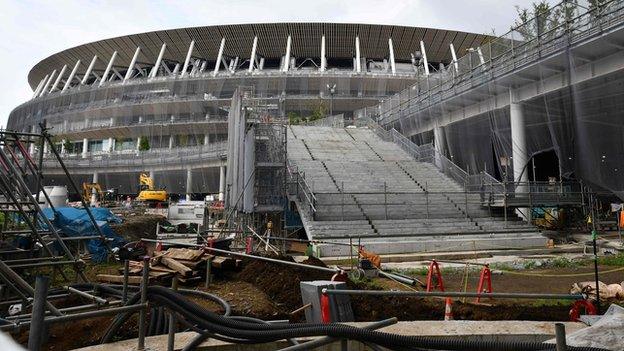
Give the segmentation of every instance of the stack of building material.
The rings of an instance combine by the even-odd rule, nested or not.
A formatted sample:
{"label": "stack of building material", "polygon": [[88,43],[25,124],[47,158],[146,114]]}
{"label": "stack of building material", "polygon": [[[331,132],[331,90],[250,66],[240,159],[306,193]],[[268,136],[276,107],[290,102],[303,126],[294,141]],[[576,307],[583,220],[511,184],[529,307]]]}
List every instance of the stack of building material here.
{"label": "stack of building material", "polygon": [[[168,284],[175,274],[181,284],[188,284],[201,281],[205,278],[206,266],[208,260],[212,261],[212,267],[219,268],[235,267],[237,260],[227,257],[217,257],[205,253],[204,250],[198,250],[182,248],[169,248],[168,250],[160,252],[155,252],[154,256],[150,259],[149,282],[153,283]],[[143,262],[139,261],[130,261],[128,283],[135,285],[140,284],[143,270]],[[123,269],[120,269],[121,275],[100,274],[96,276],[99,282],[120,283],[124,280],[123,273]]]}

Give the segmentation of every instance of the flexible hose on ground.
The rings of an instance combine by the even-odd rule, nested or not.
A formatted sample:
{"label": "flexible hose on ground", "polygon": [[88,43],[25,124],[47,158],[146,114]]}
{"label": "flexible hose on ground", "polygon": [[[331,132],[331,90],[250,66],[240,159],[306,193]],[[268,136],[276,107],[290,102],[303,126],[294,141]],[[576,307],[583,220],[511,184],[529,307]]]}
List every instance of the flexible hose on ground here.
{"label": "flexible hose on ground", "polygon": [[[417,336],[408,336],[369,330],[341,324],[307,324],[303,323],[289,324],[274,324],[258,323],[248,318],[233,318],[227,316],[231,310],[227,302],[216,296],[199,291],[191,290],[176,292],[168,288],[155,286],[147,289],[148,300],[152,304],[175,311],[189,323],[198,326],[208,336],[224,341],[247,344],[271,342],[286,339],[322,336],[329,336],[341,339],[347,339],[379,345],[393,350],[410,350],[429,349],[434,350],[499,351],[522,351],[553,350],[553,344],[533,342],[470,341],[458,338],[445,339]],[[188,299],[183,294],[209,296],[214,301],[223,301],[222,305],[227,313],[223,316],[210,311]],[[131,313],[124,313],[117,316],[102,339],[103,343],[109,342],[112,337],[129,317]],[[111,286],[92,284],[81,284],[80,286],[91,290],[96,286],[104,293],[112,295],[119,295],[118,286]],[[587,347],[574,347],[568,346],[569,351],[607,351],[602,349]],[[135,293],[128,301],[126,305],[136,304],[140,302],[140,293]]]}
{"label": "flexible hose on ground", "polygon": [[[328,336],[368,342],[390,348],[420,348],[440,350],[496,350],[521,351],[551,349],[552,345],[543,343],[527,342],[468,341],[461,339],[440,339],[427,337],[399,335],[376,331],[365,330],[360,328],[339,324],[320,325],[316,324],[299,324],[279,325],[259,324],[236,320],[215,314],[188,300],[166,288],[160,287],[148,287],[148,295],[151,302],[164,305],[175,309],[181,315],[213,333],[228,337],[244,339],[256,343],[270,342],[288,338],[323,336]],[[597,351],[601,349],[589,348],[568,347],[572,351]]]}

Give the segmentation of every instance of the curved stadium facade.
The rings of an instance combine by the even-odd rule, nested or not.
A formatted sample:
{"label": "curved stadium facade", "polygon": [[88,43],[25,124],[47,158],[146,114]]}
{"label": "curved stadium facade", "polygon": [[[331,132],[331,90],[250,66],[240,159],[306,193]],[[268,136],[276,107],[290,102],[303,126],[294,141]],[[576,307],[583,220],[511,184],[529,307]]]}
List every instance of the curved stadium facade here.
{"label": "curved stadium facade", "polygon": [[[30,72],[28,79],[34,93],[32,99],[17,107],[10,115],[7,129],[28,132],[40,130],[37,124],[45,120],[68,167],[79,182],[100,182],[105,188],[118,188],[120,193],[136,193],[139,172],[150,172],[158,186],[164,186],[172,193],[215,193],[224,190],[228,110],[232,95],[238,86],[252,87],[253,97],[272,109],[271,115],[295,117],[319,113],[344,114],[345,118],[352,118],[355,112],[373,106],[413,85],[423,73],[423,67],[439,67],[453,62],[451,46],[459,53],[483,44],[489,37],[477,34],[425,28],[379,25],[319,23],[277,23],[212,26],[166,30],[125,36],[89,43],[59,52],[39,62]],[[60,182],[60,177],[49,182]],[[428,66],[421,64],[426,58]]]}

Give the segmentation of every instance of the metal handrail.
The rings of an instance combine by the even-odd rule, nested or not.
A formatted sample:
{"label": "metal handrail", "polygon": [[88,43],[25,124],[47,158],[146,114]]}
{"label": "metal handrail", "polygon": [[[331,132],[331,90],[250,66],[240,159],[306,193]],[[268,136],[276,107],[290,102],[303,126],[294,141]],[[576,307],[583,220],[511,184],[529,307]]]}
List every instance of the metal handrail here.
{"label": "metal handrail", "polygon": [[[380,106],[388,106],[387,110],[380,114],[380,118],[386,125],[400,119],[402,114],[414,107],[418,110],[422,110],[466,90],[484,82],[508,73],[557,50],[556,45],[560,40],[560,49],[587,38],[592,33],[603,31],[606,27],[620,23],[624,8],[622,0],[613,0],[601,6],[610,9],[609,13],[596,16],[597,8],[588,11],[543,33],[532,39],[522,42],[509,38],[517,28],[489,42],[490,56],[486,64],[470,65],[467,71],[458,74],[451,71],[450,78],[444,79],[444,74],[434,78],[426,77],[426,89],[420,89],[420,85],[416,84],[417,89],[406,90],[391,97],[389,102],[383,102]],[[492,56],[492,43],[509,42],[509,49]],[[458,64],[472,58],[470,53],[458,60]],[[553,10],[567,2],[563,1],[552,9]],[[449,65],[448,70],[454,70],[454,65]],[[416,96],[412,96],[412,90],[417,91]],[[432,86],[432,83],[437,80],[438,84]],[[390,106],[397,100],[396,106]],[[610,8],[614,4],[618,5],[614,8]],[[555,33],[560,35],[550,35]]]}

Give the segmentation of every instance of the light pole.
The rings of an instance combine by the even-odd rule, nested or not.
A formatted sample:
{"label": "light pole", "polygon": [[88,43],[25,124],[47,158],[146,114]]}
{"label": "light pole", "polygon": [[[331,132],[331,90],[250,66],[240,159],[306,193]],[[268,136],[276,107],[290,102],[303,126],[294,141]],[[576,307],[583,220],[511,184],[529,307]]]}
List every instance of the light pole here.
{"label": "light pole", "polygon": [[335,92],[336,86],[336,84],[327,84],[326,86],[329,91],[330,95],[330,111],[329,115],[332,116],[333,114],[333,97]]}

